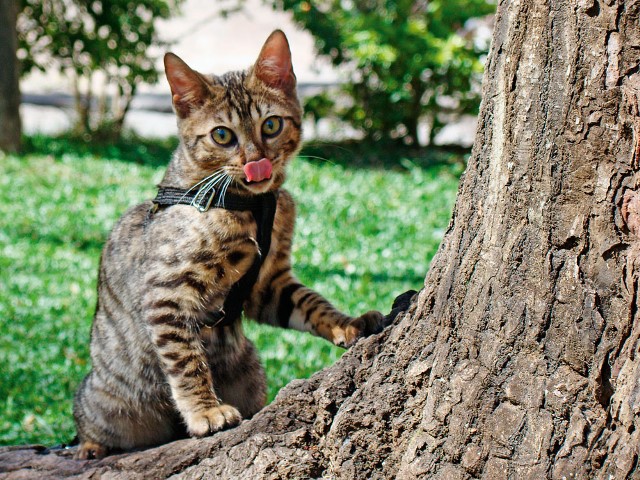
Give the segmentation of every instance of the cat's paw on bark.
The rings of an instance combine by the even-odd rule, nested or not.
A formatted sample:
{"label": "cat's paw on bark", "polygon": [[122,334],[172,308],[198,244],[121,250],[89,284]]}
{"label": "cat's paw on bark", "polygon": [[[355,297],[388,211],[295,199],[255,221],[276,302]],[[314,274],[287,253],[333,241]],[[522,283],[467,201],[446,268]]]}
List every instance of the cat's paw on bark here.
{"label": "cat's paw on bark", "polygon": [[375,311],[369,311],[359,317],[353,318],[345,328],[341,331],[341,335],[334,335],[334,344],[346,348],[352,346],[359,339],[380,332],[384,327],[384,321],[385,317],[381,312]]}
{"label": "cat's paw on bark", "polygon": [[385,316],[385,327],[393,323],[399,314],[407,310],[411,304],[415,299],[418,292],[414,290],[409,290],[397,296],[393,302],[391,312]]}
{"label": "cat's paw on bark", "polygon": [[397,296],[393,303],[391,312],[386,316],[377,311],[369,311],[359,317],[353,319],[350,323],[344,330],[343,335],[335,337],[334,342],[337,346],[349,347],[355,343],[358,339],[381,332],[385,328],[393,323],[398,315],[402,312],[407,310],[417,294],[416,290],[409,290]]}
{"label": "cat's paw on bark", "polygon": [[79,460],[83,460],[100,459],[105,457],[108,453],[108,448],[105,446],[92,441],[85,441],[80,443],[77,450],[74,455],[74,459]]}
{"label": "cat's paw on bark", "polygon": [[235,407],[226,404],[222,404],[204,411],[190,414],[186,420],[189,434],[193,437],[203,437],[224,429],[233,427],[239,424],[243,418],[240,413]]}

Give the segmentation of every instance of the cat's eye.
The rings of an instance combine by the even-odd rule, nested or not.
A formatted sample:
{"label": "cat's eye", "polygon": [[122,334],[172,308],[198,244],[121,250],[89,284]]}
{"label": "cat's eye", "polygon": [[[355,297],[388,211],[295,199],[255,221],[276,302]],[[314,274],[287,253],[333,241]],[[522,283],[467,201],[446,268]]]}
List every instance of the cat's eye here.
{"label": "cat's eye", "polygon": [[271,116],[265,120],[262,126],[262,134],[266,137],[274,137],[278,135],[281,131],[283,126],[283,119],[278,116]]}
{"label": "cat's eye", "polygon": [[233,132],[229,129],[225,127],[215,127],[211,133],[212,140],[218,144],[222,146],[232,146],[235,142],[236,138]]}

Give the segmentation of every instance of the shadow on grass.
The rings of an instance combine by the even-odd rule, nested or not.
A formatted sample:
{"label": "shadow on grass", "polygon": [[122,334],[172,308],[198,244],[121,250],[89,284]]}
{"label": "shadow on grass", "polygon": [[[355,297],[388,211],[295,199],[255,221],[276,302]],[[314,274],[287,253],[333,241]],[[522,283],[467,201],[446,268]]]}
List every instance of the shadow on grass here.
{"label": "shadow on grass", "polygon": [[[469,149],[454,147],[409,147],[398,145],[376,144],[354,141],[347,141],[336,143],[311,141],[304,144],[299,156],[313,162],[327,162],[352,169],[364,169],[407,170],[406,161],[421,168],[428,168],[439,165],[451,165],[458,166],[461,173],[465,166],[470,153]],[[163,139],[149,139],[128,134],[115,142],[101,141],[70,134],[64,134],[56,137],[41,135],[28,136],[24,138],[24,153],[57,156],[76,156],[81,157],[89,155],[100,158],[117,160],[155,167],[167,166],[178,143],[177,137],[170,137]]]}
{"label": "shadow on grass", "polygon": [[126,136],[114,142],[91,141],[91,139],[69,134],[64,134],[59,136],[52,137],[43,135],[28,136],[24,138],[24,153],[29,154],[52,155],[57,157],[68,156],[83,157],[89,155],[99,158],[117,160],[155,167],[162,167],[168,165],[171,156],[178,144],[177,137],[169,137],[165,139],[150,139],[133,136]]}
{"label": "shadow on grass", "polygon": [[66,247],[72,247],[79,251],[92,251],[98,254],[102,249],[107,239],[108,232],[95,232],[79,231],[75,229],[71,229],[68,231],[58,231],[54,230],[45,232],[41,232],[29,226],[20,226],[13,233],[13,237],[14,241],[25,240],[31,244],[43,246],[43,248],[48,246],[53,248]]}
{"label": "shadow on grass", "polygon": [[459,167],[460,174],[465,167],[471,150],[466,148],[453,146],[441,147],[437,146],[423,147],[413,147],[390,144],[374,144],[356,141],[345,141],[338,143],[333,143],[318,141],[311,141],[304,144],[299,156],[313,162],[327,162],[340,165],[345,168],[364,169],[377,169],[402,171],[407,169],[407,160],[411,165],[425,169],[436,166],[445,165],[451,165]]}
{"label": "shadow on grass", "polygon": [[363,271],[351,273],[339,268],[323,268],[302,262],[296,262],[293,266],[293,271],[298,275],[307,279],[328,278],[326,277],[338,276],[349,279],[354,280],[367,277],[373,283],[407,282],[419,286],[423,284],[426,273],[428,269],[428,262],[424,274],[419,274],[415,272],[398,271],[390,272],[377,272]]}

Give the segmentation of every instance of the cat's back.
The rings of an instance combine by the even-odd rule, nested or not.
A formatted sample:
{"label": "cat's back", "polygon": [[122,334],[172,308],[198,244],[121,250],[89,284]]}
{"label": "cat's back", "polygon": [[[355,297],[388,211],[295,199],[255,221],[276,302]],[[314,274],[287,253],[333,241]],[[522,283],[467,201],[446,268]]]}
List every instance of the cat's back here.
{"label": "cat's back", "polygon": [[116,257],[131,258],[140,257],[144,250],[144,233],[152,211],[153,205],[152,201],[147,201],[130,208],[121,216],[112,229],[103,250],[103,263],[107,257]]}

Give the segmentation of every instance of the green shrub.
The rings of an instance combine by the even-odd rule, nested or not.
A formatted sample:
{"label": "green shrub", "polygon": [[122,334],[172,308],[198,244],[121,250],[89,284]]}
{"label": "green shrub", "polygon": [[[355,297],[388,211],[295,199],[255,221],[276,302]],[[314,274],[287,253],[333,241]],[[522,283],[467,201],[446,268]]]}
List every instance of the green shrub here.
{"label": "green shrub", "polygon": [[[351,104],[340,108],[344,102],[336,101],[339,115],[374,140],[388,140],[399,139],[407,143],[416,143],[419,121],[426,120],[431,126],[431,138],[437,133],[441,126],[437,116],[444,108],[437,102],[443,97],[449,97],[450,108],[459,113],[476,113],[479,102],[478,86],[483,67],[480,59],[486,52],[486,46],[476,45],[462,29],[468,19],[489,15],[496,9],[492,0],[435,0],[429,1],[349,0],[329,0],[314,2],[303,0],[274,0],[271,4],[277,9],[291,11],[296,22],[315,36],[317,51],[347,73],[343,89],[352,100]],[[310,101],[306,110],[313,115],[316,103],[325,110],[328,106],[326,101],[318,102]]]}
{"label": "green shrub", "polygon": [[153,83],[159,79],[155,64],[156,60],[148,51],[150,45],[161,45],[156,28],[156,19],[168,19],[183,0],[148,0],[144,2],[134,2],[130,0],[89,1],[77,0],[21,0],[17,26],[19,43],[18,55],[21,60],[23,74],[35,69],[46,70],[57,69],[69,76],[74,86],[76,119],[75,132],[87,135],[94,134],[116,138],[120,135],[125,117],[140,82]]}

